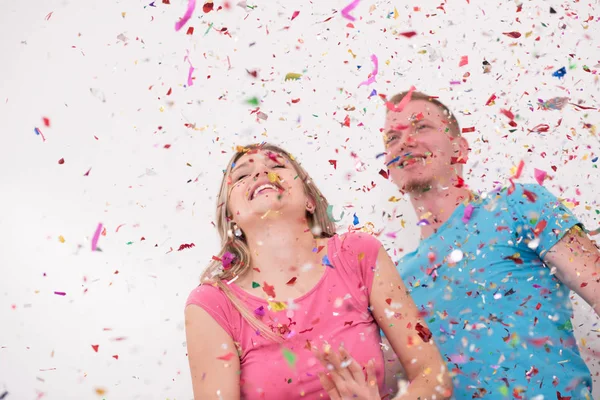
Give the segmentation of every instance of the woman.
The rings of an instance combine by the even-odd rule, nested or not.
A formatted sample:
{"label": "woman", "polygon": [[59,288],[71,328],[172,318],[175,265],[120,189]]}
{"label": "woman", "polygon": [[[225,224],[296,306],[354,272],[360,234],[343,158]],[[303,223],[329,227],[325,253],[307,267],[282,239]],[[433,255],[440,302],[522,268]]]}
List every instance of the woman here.
{"label": "woman", "polygon": [[[366,365],[372,358],[377,384],[375,389],[364,395],[364,399],[377,398],[383,384],[384,363],[379,343],[381,327],[405,367],[412,383],[407,392],[408,398],[429,397],[445,398],[451,394],[451,383],[441,357],[405,288],[390,258],[375,238],[365,233],[336,234],[334,225],[327,215],[327,202],[305,171],[291,155],[274,145],[260,144],[238,149],[225,171],[217,203],[218,228],[222,241],[222,248],[202,276],[200,286],[192,291],[186,304],[186,337],[195,399],[319,399],[338,396],[339,389],[320,381],[321,362],[329,366],[331,379],[342,379],[348,366]],[[355,357],[354,363],[337,362],[337,349],[342,346]],[[328,345],[325,353],[314,351]]]}

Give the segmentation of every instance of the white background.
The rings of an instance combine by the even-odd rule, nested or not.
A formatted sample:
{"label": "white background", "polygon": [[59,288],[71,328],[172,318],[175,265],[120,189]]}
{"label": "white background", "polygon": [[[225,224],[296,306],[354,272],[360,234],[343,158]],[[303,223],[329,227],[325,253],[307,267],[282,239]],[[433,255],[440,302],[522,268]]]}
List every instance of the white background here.
{"label": "white background", "polygon": [[[417,246],[416,219],[407,201],[388,201],[401,195],[380,175],[384,103],[372,91],[390,96],[415,84],[418,90],[437,95],[455,111],[462,127],[476,126],[476,132],[465,134],[474,151],[464,173],[473,190],[487,190],[505,182],[513,165],[526,161],[521,181],[533,181],[533,168],[544,170],[553,178],[545,184],[555,194],[576,203],[573,211],[591,230],[600,226],[599,160],[599,112],[568,105],[561,111],[538,110],[537,101],[566,95],[575,103],[598,108],[598,75],[583,69],[600,70],[598,1],[524,1],[518,13],[518,2],[453,0],[439,8],[439,1],[402,2],[363,0],[352,13],[358,18],[351,27],[339,12],[348,1],[253,1],[217,11],[223,1],[215,0],[214,12],[203,13],[201,0],[190,22],[178,33],[173,25],[185,12],[187,1],[155,2],[100,0],[0,0],[0,395],[8,390],[7,399],[191,399],[192,393],[186,354],[183,315],[184,302],[220,243],[213,225],[215,198],[223,171],[236,145],[266,140],[283,146],[299,158],[334,207],[335,218],[345,212],[339,231],[346,231],[356,213],[360,226],[371,221],[395,257]],[[579,305],[575,324],[595,375],[599,372],[597,320],[591,311]],[[371,53],[380,60],[376,83],[358,88],[372,70]],[[98,242],[99,251],[91,252],[91,239],[100,222],[107,229]],[[269,119],[257,119],[247,99],[259,98],[261,110]],[[511,109],[519,126],[512,133],[502,109]],[[192,87],[186,85],[189,66],[186,52],[195,68]],[[547,133],[528,132],[542,122],[551,126]],[[299,81],[283,81],[289,72],[304,74]],[[565,65],[566,77],[554,78],[551,73]],[[482,61],[492,64],[491,73],[483,74]],[[517,39],[502,34],[513,30],[523,34]],[[494,92],[498,99],[491,106],[484,106]],[[410,39],[399,34],[409,30],[418,34]],[[468,64],[459,68],[460,57],[468,55]],[[181,243],[196,246],[178,252]],[[195,28],[193,35],[185,35],[189,25]],[[348,114],[351,127],[342,126]],[[255,79],[246,70],[259,72]]]}

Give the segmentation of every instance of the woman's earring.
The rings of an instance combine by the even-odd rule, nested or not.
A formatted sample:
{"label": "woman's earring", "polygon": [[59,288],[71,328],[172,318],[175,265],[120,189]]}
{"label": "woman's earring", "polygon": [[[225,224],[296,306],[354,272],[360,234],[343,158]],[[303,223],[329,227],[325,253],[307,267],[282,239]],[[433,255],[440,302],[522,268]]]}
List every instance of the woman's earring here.
{"label": "woman's earring", "polygon": [[238,238],[242,238],[240,237],[244,234],[235,222],[230,230],[229,228],[228,235],[229,237],[233,237],[234,236]]}

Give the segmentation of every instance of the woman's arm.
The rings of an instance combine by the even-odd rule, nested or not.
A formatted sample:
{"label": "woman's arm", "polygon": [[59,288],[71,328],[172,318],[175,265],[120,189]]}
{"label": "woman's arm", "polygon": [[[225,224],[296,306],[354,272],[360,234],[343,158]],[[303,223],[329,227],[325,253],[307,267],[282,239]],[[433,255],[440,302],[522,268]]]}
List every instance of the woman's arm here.
{"label": "woman's arm", "polygon": [[232,338],[209,314],[200,307],[195,305],[188,305],[185,310],[185,326],[187,341],[188,357],[192,379],[194,399],[201,399],[240,400],[240,381],[239,376],[240,368],[239,357]]}
{"label": "woman's arm", "polygon": [[432,340],[425,322],[421,321],[418,316],[418,310],[407,290],[394,264],[383,247],[380,247],[377,259],[377,266],[370,296],[370,304],[374,317],[388,339],[404,368],[410,384],[407,390],[401,390],[395,398],[420,399],[431,399],[434,395],[438,398],[450,398],[452,393],[452,383],[445,364],[437,347]]}

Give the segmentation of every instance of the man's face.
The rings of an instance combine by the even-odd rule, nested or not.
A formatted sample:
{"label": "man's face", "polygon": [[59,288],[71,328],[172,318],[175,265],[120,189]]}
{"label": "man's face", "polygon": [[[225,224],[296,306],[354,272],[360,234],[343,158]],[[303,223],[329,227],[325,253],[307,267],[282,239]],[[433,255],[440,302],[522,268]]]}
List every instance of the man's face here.
{"label": "man's face", "polygon": [[449,117],[445,115],[441,108],[425,100],[413,100],[408,103],[401,112],[388,112],[385,123],[384,132],[384,139],[387,153],[386,160],[393,181],[402,190],[410,193],[422,191],[438,184],[445,186],[451,184],[451,180],[456,174],[453,165],[457,156],[462,156],[466,159],[467,143],[463,138],[453,136],[449,128]]}

